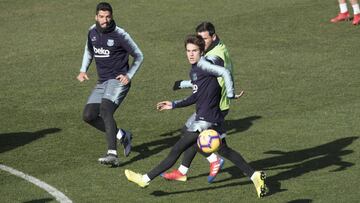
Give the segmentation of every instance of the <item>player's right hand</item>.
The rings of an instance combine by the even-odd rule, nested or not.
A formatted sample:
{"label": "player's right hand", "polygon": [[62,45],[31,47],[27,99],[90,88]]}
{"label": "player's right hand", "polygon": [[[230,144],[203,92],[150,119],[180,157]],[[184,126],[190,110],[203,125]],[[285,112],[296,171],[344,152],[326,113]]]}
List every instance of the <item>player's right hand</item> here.
{"label": "player's right hand", "polygon": [[89,80],[89,78],[86,73],[87,72],[80,72],[78,76],[77,75],[77,80],[81,82],[83,82],[85,80]]}
{"label": "player's right hand", "polygon": [[164,101],[157,103],[157,110],[161,111],[164,110],[168,110],[173,108],[172,103],[173,102],[167,101]]}
{"label": "player's right hand", "polygon": [[179,81],[175,81],[173,88],[174,91],[181,89],[180,86],[180,85],[182,81],[183,80],[177,80]]}

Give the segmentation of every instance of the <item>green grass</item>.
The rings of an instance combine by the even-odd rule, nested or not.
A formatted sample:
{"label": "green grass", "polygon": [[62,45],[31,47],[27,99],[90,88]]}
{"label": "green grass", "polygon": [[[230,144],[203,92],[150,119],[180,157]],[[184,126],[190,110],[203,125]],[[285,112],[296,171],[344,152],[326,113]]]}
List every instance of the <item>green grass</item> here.
{"label": "green grass", "polygon": [[[359,155],[360,77],[358,51],[359,28],[349,22],[330,24],[328,20],[338,12],[337,2],[326,2],[317,0],[225,1],[124,0],[112,2],[116,23],[128,31],[144,52],[145,62],[134,79],[130,93],[116,114],[118,125],[134,132],[134,149],[129,158],[121,158],[122,166],[118,168],[109,168],[98,164],[96,160],[106,151],[104,136],[81,121],[82,110],[88,96],[96,81],[96,72],[93,64],[90,71],[90,81],[80,84],[75,80],[80,66],[87,30],[93,22],[96,2],[90,1],[0,0],[1,43],[0,56],[1,69],[0,92],[0,163],[9,166],[40,179],[60,190],[75,202],[183,202],[187,200],[195,202],[357,202],[360,197],[356,187],[359,176]],[[148,171],[164,158],[178,138],[176,132],[195,108],[189,108],[160,113],[155,110],[156,102],[167,99],[180,99],[191,93],[186,90],[174,92],[170,89],[175,80],[187,78],[189,66],[182,46],[185,35],[192,33],[196,25],[205,19],[214,22],[221,39],[228,45],[234,64],[236,87],[244,89],[246,93],[242,100],[234,102],[227,120],[229,135],[227,139],[230,146],[240,152],[254,168],[266,170],[271,193],[264,200],[258,200],[252,184],[228,160],[223,171],[211,185],[206,182],[208,163],[199,155],[193,162],[188,182],[168,182],[157,177],[147,189],[141,189],[127,181],[124,175],[125,167],[143,173]],[[0,202],[56,202],[52,196],[28,182],[0,170]]]}

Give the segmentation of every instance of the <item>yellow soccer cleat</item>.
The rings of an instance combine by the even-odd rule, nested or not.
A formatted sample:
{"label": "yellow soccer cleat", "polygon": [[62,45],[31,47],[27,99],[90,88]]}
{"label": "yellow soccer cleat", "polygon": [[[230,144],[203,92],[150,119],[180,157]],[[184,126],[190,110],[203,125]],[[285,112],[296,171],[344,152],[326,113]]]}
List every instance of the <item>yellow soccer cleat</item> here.
{"label": "yellow soccer cleat", "polygon": [[126,169],[125,172],[125,174],[128,180],[137,184],[141,187],[144,188],[148,186],[149,184],[149,182],[145,182],[142,177],[143,177],[143,175],[138,173],[136,173],[130,170]]}
{"label": "yellow soccer cleat", "polygon": [[264,180],[266,179],[266,174],[264,172],[260,171],[255,171],[253,175],[252,174],[253,179],[252,180],[256,189],[258,197],[261,198],[265,196],[268,191],[268,189],[266,185]]}

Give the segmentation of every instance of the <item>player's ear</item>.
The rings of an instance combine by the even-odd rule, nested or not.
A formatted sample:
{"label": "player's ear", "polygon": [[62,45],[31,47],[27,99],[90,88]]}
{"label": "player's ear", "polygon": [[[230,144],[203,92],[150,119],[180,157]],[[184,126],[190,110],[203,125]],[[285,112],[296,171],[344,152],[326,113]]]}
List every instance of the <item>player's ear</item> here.
{"label": "player's ear", "polygon": [[216,34],[213,34],[212,39],[214,42],[217,38]]}

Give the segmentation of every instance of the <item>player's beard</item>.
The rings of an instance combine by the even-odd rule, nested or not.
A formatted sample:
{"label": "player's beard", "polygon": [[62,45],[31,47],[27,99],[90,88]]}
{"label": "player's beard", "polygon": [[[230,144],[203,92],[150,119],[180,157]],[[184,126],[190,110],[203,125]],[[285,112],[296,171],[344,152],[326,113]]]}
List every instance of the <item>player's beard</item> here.
{"label": "player's beard", "polygon": [[100,32],[106,34],[104,33],[109,33],[115,30],[116,26],[116,24],[114,20],[111,20],[107,25],[105,28],[102,28],[99,23],[100,22],[96,21],[96,29]]}

